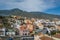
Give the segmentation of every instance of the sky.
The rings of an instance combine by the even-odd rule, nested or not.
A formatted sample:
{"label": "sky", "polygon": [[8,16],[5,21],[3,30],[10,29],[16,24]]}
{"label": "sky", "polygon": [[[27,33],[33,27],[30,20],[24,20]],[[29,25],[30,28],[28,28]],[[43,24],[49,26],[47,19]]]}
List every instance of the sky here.
{"label": "sky", "polygon": [[60,15],[60,0],[0,0],[0,10],[4,10],[9,9],[18,8],[22,10],[30,12],[33,11],[45,12],[46,13],[53,14]]}

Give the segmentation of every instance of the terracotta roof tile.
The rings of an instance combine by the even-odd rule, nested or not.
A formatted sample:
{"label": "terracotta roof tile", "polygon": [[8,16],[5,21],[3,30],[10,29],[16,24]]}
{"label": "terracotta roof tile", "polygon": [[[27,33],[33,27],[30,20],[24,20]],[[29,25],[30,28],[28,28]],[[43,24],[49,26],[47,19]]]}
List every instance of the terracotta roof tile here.
{"label": "terracotta roof tile", "polygon": [[60,38],[60,34],[55,34],[57,35],[53,35],[55,36],[53,37]]}
{"label": "terracotta roof tile", "polygon": [[42,39],[40,40],[53,40],[53,39],[45,36],[40,38]]}

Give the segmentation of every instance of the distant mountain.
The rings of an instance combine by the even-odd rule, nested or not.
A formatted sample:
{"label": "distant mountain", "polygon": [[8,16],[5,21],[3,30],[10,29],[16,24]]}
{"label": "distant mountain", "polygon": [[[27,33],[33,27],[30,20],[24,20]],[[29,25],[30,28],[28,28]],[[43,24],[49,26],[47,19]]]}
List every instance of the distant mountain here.
{"label": "distant mountain", "polygon": [[31,17],[35,18],[39,18],[48,19],[59,18],[60,20],[60,15],[47,14],[48,13],[40,12],[29,12],[23,11],[17,8],[9,10],[0,10],[0,15],[4,16],[7,15],[16,15],[26,17],[30,17],[31,19]]}

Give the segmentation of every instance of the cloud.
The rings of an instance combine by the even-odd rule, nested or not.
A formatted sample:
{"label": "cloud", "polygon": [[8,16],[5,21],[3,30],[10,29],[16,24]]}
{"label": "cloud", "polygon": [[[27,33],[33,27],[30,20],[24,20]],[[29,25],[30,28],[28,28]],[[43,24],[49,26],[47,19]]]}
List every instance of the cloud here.
{"label": "cloud", "polygon": [[[4,6],[5,10],[6,9],[19,8],[26,11],[46,11],[48,9],[54,8],[55,7],[59,5],[60,5],[60,4],[56,3],[59,1],[55,0],[2,0],[1,2],[0,0],[0,4],[5,5]],[[1,6],[2,5],[0,5],[0,6]]]}
{"label": "cloud", "polygon": [[0,0],[0,2],[21,2],[25,0],[23,0]]}

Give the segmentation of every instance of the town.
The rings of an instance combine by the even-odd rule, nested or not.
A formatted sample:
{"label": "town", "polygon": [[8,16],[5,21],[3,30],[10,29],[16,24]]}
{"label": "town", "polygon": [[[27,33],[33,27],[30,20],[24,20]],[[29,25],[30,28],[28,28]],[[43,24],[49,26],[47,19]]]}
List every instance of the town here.
{"label": "town", "polygon": [[12,15],[10,16],[0,16],[0,39],[3,40],[8,40],[10,37],[14,39],[12,40],[60,40],[60,19],[56,18],[52,19],[54,20],[45,19],[31,18],[19,16]]}

